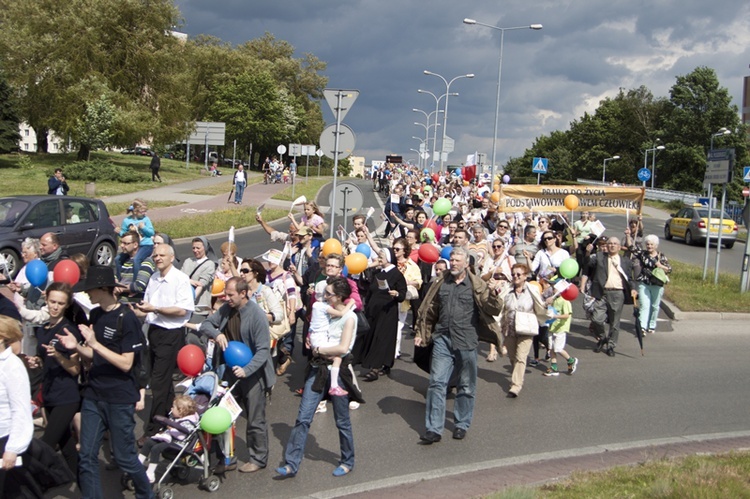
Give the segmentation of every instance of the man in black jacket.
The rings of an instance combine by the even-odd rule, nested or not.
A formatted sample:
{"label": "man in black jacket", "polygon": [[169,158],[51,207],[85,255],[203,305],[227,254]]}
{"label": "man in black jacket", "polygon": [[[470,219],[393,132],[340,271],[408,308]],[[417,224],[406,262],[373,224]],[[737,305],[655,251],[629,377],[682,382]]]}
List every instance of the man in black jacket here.
{"label": "man in black jacket", "polygon": [[[595,255],[590,259],[581,281],[581,289],[585,290],[586,283],[590,278],[591,282],[590,294],[595,298],[592,321],[598,341],[595,352],[604,351],[612,358],[615,354],[615,349],[619,335],[619,326],[623,307],[627,299],[634,299],[637,295],[636,287],[633,280],[631,260],[620,255],[621,244],[618,238],[612,237],[607,240],[606,251]],[[609,331],[606,330],[609,322]]]}

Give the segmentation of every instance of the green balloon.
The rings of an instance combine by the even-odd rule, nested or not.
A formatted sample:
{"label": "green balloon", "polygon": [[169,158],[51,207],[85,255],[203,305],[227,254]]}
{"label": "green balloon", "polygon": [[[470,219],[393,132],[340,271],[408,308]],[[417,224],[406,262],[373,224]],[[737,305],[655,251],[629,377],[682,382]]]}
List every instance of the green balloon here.
{"label": "green balloon", "polygon": [[429,228],[423,228],[421,232],[421,240],[430,242],[435,240],[435,233],[433,229]]}
{"label": "green balloon", "polygon": [[443,216],[449,212],[452,206],[451,201],[446,198],[440,198],[434,203],[433,207],[433,211],[435,215],[439,216]]}
{"label": "green balloon", "polygon": [[200,420],[200,426],[203,431],[212,434],[220,434],[225,432],[231,427],[232,421],[231,415],[228,410],[223,407],[216,406],[209,409],[203,414]]}
{"label": "green balloon", "polygon": [[559,268],[559,272],[562,277],[567,279],[571,279],[577,276],[579,270],[579,266],[577,262],[574,258],[569,258],[562,262]]}

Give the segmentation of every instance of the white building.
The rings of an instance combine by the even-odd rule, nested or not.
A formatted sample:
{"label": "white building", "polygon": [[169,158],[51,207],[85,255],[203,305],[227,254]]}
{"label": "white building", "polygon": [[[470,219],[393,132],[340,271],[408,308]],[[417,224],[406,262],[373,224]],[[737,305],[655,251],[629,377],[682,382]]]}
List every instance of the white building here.
{"label": "white building", "polygon": [[356,156],[349,156],[349,162],[351,169],[350,176],[353,177],[360,175],[364,177],[365,171],[365,158]]}
{"label": "white building", "polygon": [[[19,124],[19,132],[21,136],[19,143],[19,150],[25,152],[37,152],[37,136],[35,131],[31,126],[24,122]],[[61,153],[65,152],[64,142],[60,137],[56,136],[54,132],[50,131],[48,134],[48,153]]]}

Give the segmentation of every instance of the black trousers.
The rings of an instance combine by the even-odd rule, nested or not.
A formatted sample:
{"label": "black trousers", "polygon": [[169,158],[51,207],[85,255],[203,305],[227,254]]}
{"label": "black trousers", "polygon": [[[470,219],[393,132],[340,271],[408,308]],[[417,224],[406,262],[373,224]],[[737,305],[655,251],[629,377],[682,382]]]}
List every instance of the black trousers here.
{"label": "black trousers", "polygon": [[156,181],[158,179],[159,182],[161,182],[161,178],[159,174],[159,169],[152,169],[152,181]]}
{"label": "black trousers", "polygon": [[175,394],[172,378],[172,374],[175,368],[178,353],[185,343],[185,328],[166,329],[159,326],[151,325],[148,330],[148,337],[151,356],[151,377],[150,384],[152,396],[152,401],[148,424],[145,431],[145,435],[152,436],[159,431],[160,425],[152,420],[156,415],[167,416],[171,408]]}
{"label": "black trousers", "polygon": [[73,474],[77,477],[78,454],[76,447],[75,440],[72,435],[71,426],[74,416],[80,409],[80,402],[50,407],[45,405],[45,410],[47,414],[47,425],[41,440],[54,449],[59,445],[60,450],[68,466]]}
{"label": "black trousers", "polygon": [[535,359],[539,359],[540,346],[544,346],[547,351],[549,351],[549,326],[540,326],[538,335],[533,337],[532,344],[533,345],[534,357]]}

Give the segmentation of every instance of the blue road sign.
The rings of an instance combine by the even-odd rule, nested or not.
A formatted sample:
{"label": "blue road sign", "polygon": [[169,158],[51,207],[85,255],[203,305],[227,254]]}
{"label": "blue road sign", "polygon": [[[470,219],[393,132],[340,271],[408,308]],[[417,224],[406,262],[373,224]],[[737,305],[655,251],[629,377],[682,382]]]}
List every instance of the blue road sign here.
{"label": "blue road sign", "polygon": [[651,171],[647,168],[641,168],[640,170],[639,168],[637,175],[639,180],[643,182],[647,182],[651,177]]}
{"label": "blue road sign", "polygon": [[534,157],[532,164],[532,172],[539,174],[546,174],[548,170],[548,158]]}
{"label": "blue road sign", "polygon": [[744,166],[743,169],[743,181],[747,183],[750,183],[750,166]]}

